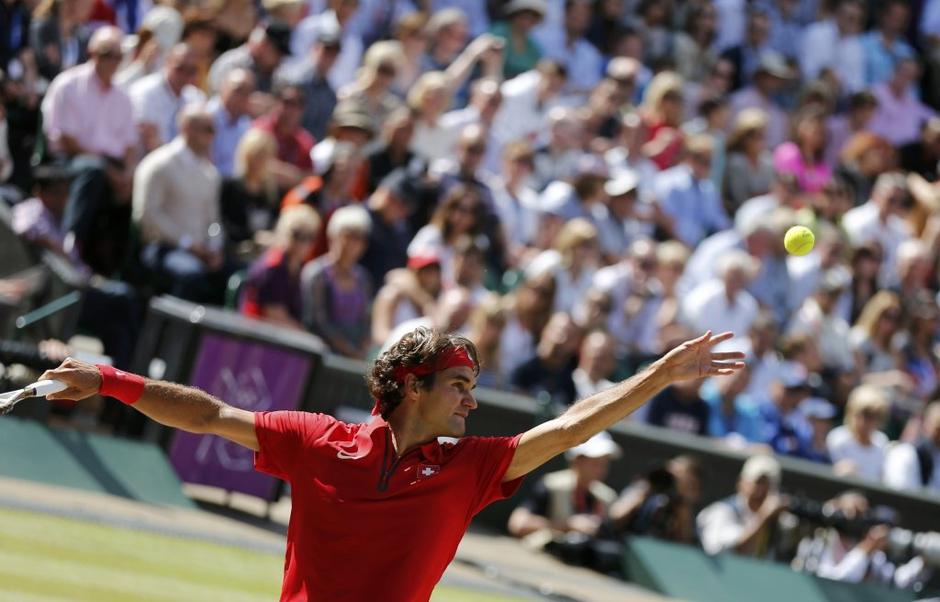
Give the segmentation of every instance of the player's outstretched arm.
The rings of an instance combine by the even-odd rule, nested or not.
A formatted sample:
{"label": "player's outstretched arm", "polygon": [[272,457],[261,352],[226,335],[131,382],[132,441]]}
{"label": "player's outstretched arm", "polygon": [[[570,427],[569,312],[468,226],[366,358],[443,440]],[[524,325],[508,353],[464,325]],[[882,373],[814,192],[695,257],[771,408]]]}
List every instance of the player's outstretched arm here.
{"label": "player's outstretched arm", "polygon": [[[260,449],[255,432],[254,413],[230,406],[211,395],[199,389],[167,382],[147,379],[140,397],[132,406],[152,419],[164,425],[195,433],[215,434],[256,451]],[[99,392],[102,384],[102,375],[97,366],[68,357],[58,368],[44,372],[41,378],[59,380],[66,383],[67,388],[59,393],[49,395],[48,399],[82,400]]]}
{"label": "player's outstretched arm", "polygon": [[713,352],[714,346],[733,337],[733,333],[727,332],[712,337],[710,330],[700,337],[683,343],[662,357],[645,370],[609,389],[577,402],[559,417],[536,426],[522,435],[512,461],[504,477],[504,481],[513,480],[528,473],[562,452],[581,443],[630,414],[671,383],[709,376],[729,375],[742,368],[744,355],[739,352]]}

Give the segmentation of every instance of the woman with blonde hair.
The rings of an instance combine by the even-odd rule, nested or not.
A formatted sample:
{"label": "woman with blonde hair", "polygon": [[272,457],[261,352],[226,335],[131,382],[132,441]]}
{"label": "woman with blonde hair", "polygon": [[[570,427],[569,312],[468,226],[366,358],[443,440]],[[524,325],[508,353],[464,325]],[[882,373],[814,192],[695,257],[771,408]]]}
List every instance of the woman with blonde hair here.
{"label": "woman with blonde hair", "polygon": [[402,64],[394,86],[395,91],[401,96],[412,87],[422,72],[421,61],[428,47],[428,35],[426,29],[428,18],[426,13],[418,11],[404,16],[397,22],[394,32],[394,39],[401,44],[405,60]]}
{"label": "woman with blonde hair", "polygon": [[643,147],[643,152],[660,170],[670,168],[677,163],[683,146],[683,139],[680,128],[683,118],[684,107],[683,96],[683,78],[674,71],[663,71],[655,76],[647,86],[640,109],[642,117],[647,127],[647,139]]}
{"label": "woman with blonde hair", "polygon": [[371,45],[364,55],[363,62],[358,72],[356,80],[340,90],[337,96],[339,100],[352,102],[372,118],[372,132],[381,131],[386,119],[403,104],[391,91],[397,76],[405,62],[406,58],[401,44],[396,41],[380,41]]}
{"label": "woman with blonde hair", "polygon": [[500,361],[500,345],[503,332],[507,322],[507,310],[505,301],[498,296],[492,294],[483,298],[476,307],[470,317],[470,330],[468,338],[476,344],[480,368],[480,372],[477,379],[477,385],[491,387],[500,387],[505,384],[507,375],[501,368]]}
{"label": "woman with blonde hair", "polygon": [[736,118],[727,142],[728,158],[723,195],[726,208],[731,215],[746,201],[757,196],[765,194],[769,191],[774,177],[774,169],[771,155],[766,146],[766,135],[768,120],[767,114],[759,108],[748,108],[741,111]]}
{"label": "woman with blonde hair", "polygon": [[220,210],[226,235],[230,243],[237,245],[252,241],[257,233],[270,228],[277,214],[278,198],[277,184],[270,170],[271,161],[276,157],[277,142],[270,133],[257,129],[249,129],[241,138],[235,152],[233,176],[223,180],[220,193]]}
{"label": "woman with blonde hair", "polygon": [[531,276],[544,273],[552,273],[556,282],[556,292],[554,300],[555,311],[571,313],[575,305],[590,289],[597,269],[599,258],[598,230],[589,220],[582,218],[577,218],[567,222],[556,237],[552,248],[543,252],[534,259],[526,269],[526,275]]}
{"label": "woman with blonde hair", "polygon": [[250,267],[246,281],[241,293],[239,306],[242,314],[293,329],[305,330],[302,320],[302,300],[300,274],[306,258],[310,253],[315,242],[320,225],[320,217],[310,206],[298,205],[284,210],[278,220],[275,230],[274,244]]}
{"label": "woman with blonde hair", "polygon": [[850,338],[854,352],[858,358],[858,364],[867,378],[876,373],[894,371],[898,365],[898,358],[894,340],[900,329],[900,322],[902,318],[902,308],[900,300],[895,293],[882,289],[876,293],[864,306],[851,331]]}
{"label": "woman with blonde hair", "polygon": [[826,438],[826,445],[835,468],[838,473],[855,475],[867,479],[880,480],[889,438],[879,430],[886,420],[890,409],[890,403],[883,389],[866,383],[855,388],[849,395],[845,411],[844,424],[832,430]]}

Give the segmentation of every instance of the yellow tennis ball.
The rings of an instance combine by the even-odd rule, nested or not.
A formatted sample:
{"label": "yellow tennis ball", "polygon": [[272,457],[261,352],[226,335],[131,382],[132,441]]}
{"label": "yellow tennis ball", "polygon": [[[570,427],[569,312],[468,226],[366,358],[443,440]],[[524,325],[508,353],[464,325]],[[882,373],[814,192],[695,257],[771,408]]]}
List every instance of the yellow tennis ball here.
{"label": "yellow tennis ball", "polygon": [[804,226],[798,225],[790,228],[785,234],[784,243],[786,249],[791,255],[802,256],[807,254],[813,249],[815,242],[815,238],[811,230]]}

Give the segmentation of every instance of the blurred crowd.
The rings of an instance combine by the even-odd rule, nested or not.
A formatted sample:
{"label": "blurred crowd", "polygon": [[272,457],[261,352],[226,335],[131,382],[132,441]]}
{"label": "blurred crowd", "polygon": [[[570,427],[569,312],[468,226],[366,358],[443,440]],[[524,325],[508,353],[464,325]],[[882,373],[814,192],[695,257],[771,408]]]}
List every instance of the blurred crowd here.
{"label": "blurred crowd", "polygon": [[[748,368],[735,377],[670,386],[631,420],[717,439],[732,447],[796,456],[901,489],[940,491],[940,411],[926,411],[940,384],[937,347],[940,228],[940,116],[940,0],[260,0],[3,0],[0,4],[0,67],[3,71],[0,131],[0,195],[12,208],[12,228],[27,241],[64,257],[88,284],[79,327],[98,337],[117,365],[128,365],[145,300],[158,293],[227,307],[258,320],[316,334],[337,354],[366,360],[418,324],[465,333],[481,348],[480,385],[529,393],[551,413],[630,375],[675,343],[707,329],[735,331],[730,347],[746,351]],[[817,247],[802,258],[785,254],[782,233],[797,223],[813,229]]]}

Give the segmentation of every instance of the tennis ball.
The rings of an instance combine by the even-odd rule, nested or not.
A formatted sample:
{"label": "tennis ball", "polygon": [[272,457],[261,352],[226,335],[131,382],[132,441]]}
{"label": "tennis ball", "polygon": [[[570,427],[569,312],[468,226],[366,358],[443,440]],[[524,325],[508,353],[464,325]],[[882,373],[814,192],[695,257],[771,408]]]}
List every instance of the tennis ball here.
{"label": "tennis ball", "polygon": [[815,238],[811,230],[804,226],[798,225],[790,228],[785,234],[784,243],[786,249],[791,255],[802,256],[807,254],[813,249],[815,242]]}

